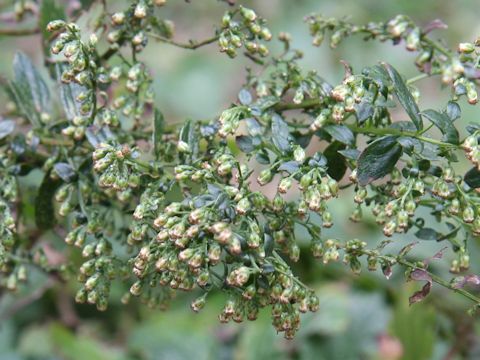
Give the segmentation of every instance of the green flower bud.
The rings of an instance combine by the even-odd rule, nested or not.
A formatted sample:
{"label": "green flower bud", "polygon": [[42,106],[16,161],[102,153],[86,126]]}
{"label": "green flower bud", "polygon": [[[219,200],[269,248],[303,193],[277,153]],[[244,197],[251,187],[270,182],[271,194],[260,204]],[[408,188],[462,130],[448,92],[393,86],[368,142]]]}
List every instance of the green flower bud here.
{"label": "green flower bud", "polygon": [[257,178],[257,181],[259,185],[263,186],[270,182],[273,178],[273,174],[271,170],[270,168],[262,170]]}
{"label": "green flower bud", "polygon": [[252,22],[256,20],[257,16],[254,10],[241,6],[240,8],[240,12],[242,16],[246,20],[250,22]]}

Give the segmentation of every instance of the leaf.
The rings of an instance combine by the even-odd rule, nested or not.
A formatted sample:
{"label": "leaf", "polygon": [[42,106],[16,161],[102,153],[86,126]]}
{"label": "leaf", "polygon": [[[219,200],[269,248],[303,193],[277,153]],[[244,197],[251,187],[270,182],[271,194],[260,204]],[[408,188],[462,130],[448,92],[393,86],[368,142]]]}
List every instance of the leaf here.
{"label": "leaf", "polygon": [[38,27],[42,30],[43,50],[45,55],[50,55],[49,48],[49,42],[51,35],[51,33],[47,31],[47,26],[50,21],[55,20],[65,20],[66,18],[65,12],[63,7],[58,5],[55,0],[42,0],[39,13],[39,20]]}
{"label": "leaf", "polygon": [[352,160],[356,161],[360,155],[360,151],[357,149],[347,149],[343,150],[339,150],[338,152],[346,158],[350,160]]}
{"label": "leaf", "polygon": [[57,64],[56,69],[56,77],[59,84],[60,90],[60,99],[62,103],[63,109],[68,120],[72,121],[75,117],[82,116],[80,109],[81,103],[76,100],[79,94],[86,90],[86,88],[79,85],[73,81],[68,84],[61,82],[61,73],[68,67],[64,64]]}
{"label": "leaf", "polygon": [[273,114],[272,119],[272,123],[271,127],[272,133],[272,139],[274,144],[277,148],[283,152],[290,151],[290,136],[288,124],[277,114]]}
{"label": "leaf", "polygon": [[424,228],[426,227],[419,229],[415,234],[416,237],[423,240],[437,240],[443,235],[431,228]]}
{"label": "leaf", "polygon": [[238,95],[238,98],[241,104],[243,105],[247,105],[251,104],[252,100],[253,100],[252,97],[251,93],[246,89],[241,89]]}
{"label": "leaf", "polygon": [[0,140],[6,137],[12,133],[14,131],[15,127],[15,122],[12,120],[4,120],[0,122]]}
{"label": "leaf", "polygon": [[409,298],[409,304],[411,305],[418,302],[423,300],[429,293],[431,289],[432,283],[432,279],[426,270],[422,269],[414,269],[410,274],[410,279],[417,281],[426,281],[426,284],[422,288],[422,289],[416,292],[411,296]]}
{"label": "leaf", "polygon": [[260,125],[256,119],[252,118],[249,118],[245,119],[247,126],[248,132],[251,136],[255,136],[262,135],[263,131],[262,127]]}
{"label": "leaf", "polygon": [[327,160],[327,173],[334,179],[338,181],[342,179],[347,169],[347,165],[344,157],[340,153],[345,147],[345,145],[338,141],[334,141],[325,149],[323,153]]}
{"label": "leaf", "polygon": [[252,152],[255,148],[254,142],[252,137],[250,136],[241,135],[236,137],[236,144],[240,149],[243,153],[248,153]]}
{"label": "leaf", "polygon": [[415,125],[417,130],[421,130],[423,127],[422,119],[419,113],[420,113],[418,106],[415,101],[407,86],[400,75],[392,66],[388,64],[384,64],[384,68],[385,67],[392,81],[394,86],[394,90],[400,103],[407,113]]}
{"label": "leaf", "polygon": [[54,170],[63,181],[68,183],[75,179],[76,177],[76,173],[72,166],[67,163],[56,163],[54,166]]}
{"label": "leaf", "polygon": [[164,134],[165,120],[163,114],[159,109],[155,108],[154,112],[153,123],[153,139],[154,151],[157,157],[159,153],[161,148],[162,138],[163,132]]}
{"label": "leaf", "polygon": [[267,151],[265,150],[260,150],[256,155],[256,160],[261,164],[266,165],[270,164],[270,159]]}
{"label": "leaf", "polygon": [[10,81],[10,87],[16,103],[18,107],[26,118],[31,122],[31,124],[37,127],[41,125],[41,113],[50,113],[50,96],[48,88],[29,58],[25,54],[18,52],[15,56],[13,65],[14,69],[14,81]]}
{"label": "leaf", "polygon": [[464,176],[464,180],[467,185],[471,188],[475,189],[476,188],[480,188],[480,170],[476,167],[472,167]]}
{"label": "leaf", "polygon": [[402,148],[396,140],[396,136],[387,136],[376,140],[369,145],[361,154],[358,159],[358,181],[360,185],[364,186],[374,180],[381,178],[391,172],[395,166],[395,165],[402,154]]}
{"label": "leaf", "polygon": [[359,104],[355,104],[354,109],[355,107],[355,111],[357,118],[359,124],[363,124],[366,120],[372,117],[374,113],[374,108],[371,103],[368,102],[364,100],[362,100]]}
{"label": "leaf", "polygon": [[459,135],[458,131],[454,125],[453,125],[452,121],[446,113],[441,113],[434,110],[430,109],[422,112],[423,115],[428,119],[441,131],[444,136],[443,139],[447,142],[453,144],[459,144]]}
{"label": "leaf", "polygon": [[280,171],[285,171],[289,173],[289,174],[293,174],[295,172],[299,169],[299,163],[296,161],[289,161],[281,164],[278,169]]}
{"label": "leaf", "polygon": [[447,105],[446,112],[447,116],[449,117],[452,122],[461,117],[461,111],[460,107],[457,103],[453,101],[449,101]]}
{"label": "leaf", "polygon": [[353,133],[347,126],[343,125],[329,125],[324,127],[324,130],[336,140],[344,144],[349,145],[353,145],[355,141],[354,135]]}
{"label": "leaf", "polygon": [[46,230],[52,228],[55,223],[55,214],[54,209],[53,198],[55,193],[58,188],[63,182],[59,179],[55,179],[55,180],[50,177],[50,173],[46,173],[40,186],[37,195],[35,199],[35,221],[36,225],[39,229]]}

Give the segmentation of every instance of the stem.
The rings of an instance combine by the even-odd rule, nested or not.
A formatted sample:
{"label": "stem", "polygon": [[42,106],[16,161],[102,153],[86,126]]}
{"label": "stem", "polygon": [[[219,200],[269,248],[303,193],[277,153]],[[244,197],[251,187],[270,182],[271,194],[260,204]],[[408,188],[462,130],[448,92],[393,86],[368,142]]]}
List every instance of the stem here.
{"label": "stem", "polygon": [[161,42],[173,45],[177,47],[183,48],[186,49],[194,50],[198,48],[215,42],[219,39],[219,35],[200,41],[191,40],[187,43],[183,43],[177,42],[171,39],[166,38],[162,36],[152,33],[148,33],[149,36]]}
{"label": "stem", "polygon": [[309,99],[297,104],[295,103],[280,103],[276,104],[273,108],[277,111],[284,111],[300,109],[306,110],[317,106],[321,104],[321,100],[317,99]]}
{"label": "stem", "polygon": [[13,29],[0,29],[0,36],[4,35],[7,36],[28,36],[37,34],[41,33],[39,28],[27,29],[15,29],[11,28]]}

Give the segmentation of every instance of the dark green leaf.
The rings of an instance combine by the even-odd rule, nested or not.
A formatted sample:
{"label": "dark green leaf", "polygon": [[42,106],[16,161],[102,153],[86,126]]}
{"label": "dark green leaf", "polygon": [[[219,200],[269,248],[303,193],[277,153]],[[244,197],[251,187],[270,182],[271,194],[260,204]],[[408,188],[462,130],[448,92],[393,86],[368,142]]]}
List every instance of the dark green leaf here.
{"label": "dark green leaf", "polygon": [[374,107],[369,102],[365,101],[361,101],[359,104],[355,104],[355,111],[359,125],[363,123],[368,119],[372,117],[374,113]]}
{"label": "dark green leaf", "polygon": [[238,98],[241,104],[243,105],[247,105],[251,104],[252,100],[252,96],[248,90],[247,89],[243,89],[239,92],[238,97]]}
{"label": "dark green leaf", "polygon": [[281,164],[278,169],[280,171],[285,171],[289,173],[289,174],[293,174],[295,172],[299,169],[299,163],[295,161],[289,161]]}
{"label": "dark green leaf", "polygon": [[256,160],[261,164],[266,165],[270,164],[270,161],[268,153],[266,150],[260,150],[256,155]]}
{"label": "dark green leaf", "polygon": [[162,136],[164,132],[165,122],[163,114],[159,109],[155,108],[154,113],[153,122],[154,120],[153,129],[154,127],[153,134],[153,139],[154,151],[156,155],[158,155],[160,151],[162,142]]}
{"label": "dark green leaf", "polygon": [[422,119],[419,113],[419,109],[413,97],[404,81],[399,73],[389,64],[384,64],[385,67],[392,81],[394,86],[394,90],[400,103],[407,113],[415,125],[417,130],[421,130],[423,127]]}
{"label": "dark green leaf", "polygon": [[327,173],[334,179],[338,181],[342,179],[347,169],[347,165],[344,157],[340,153],[346,146],[340,142],[336,141],[330,144],[324,151],[323,153],[327,160]]}
{"label": "dark green leaf", "polygon": [[63,182],[59,179],[52,179],[49,173],[46,173],[41,184],[36,197],[35,202],[35,219],[36,225],[39,229],[46,230],[52,228],[55,223],[55,214],[54,209],[53,198],[55,193],[58,188]]}
{"label": "dark green leaf", "polygon": [[18,107],[26,118],[31,122],[31,124],[38,127],[41,123],[41,113],[50,113],[50,96],[48,88],[38,72],[28,57],[19,51],[15,56],[14,61],[14,80],[10,83],[12,94],[13,94]]}
{"label": "dark green leaf", "polygon": [[416,237],[423,240],[438,240],[442,235],[435,230],[431,228],[424,228],[426,227],[419,229],[415,234]]}
{"label": "dark green leaf", "polygon": [[255,136],[260,135],[263,133],[263,129],[262,128],[256,119],[252,118],[248,118],[244,121],[246,121],[248,131],[251,136]]}
{"label": "dark green leaf", "polygon": [[46,30],[48,23],[53,20],[65,20],[66,18],[65,12],[63,7],[59,5],[55,0],[43,0],[41,3],[39,15],[39,20],[38,27],[42,30],[42,34],[43,46],[44,54],[50,55],[49,48],[49,40],[51,37],[51,33]]}
{"label": "dark green leaf", "polygon": [[355,141],[354,135],[353,133],[347,126],[343,125],[328,125],[324,127],[325,131],[331,135],[334,139],[344,144],[349,145],[353,145]]}
{"label": "dark green leaf", "polygon": [[465,174],[464,179],[465,183],[470,187],[474,189],[476,188],[480,188],[480,171],[477,167],[473,167]]}
{"label": "dark green leaf", "polygon": [[459,144],[459,134],[456,128],[453,124],[452,121],[446,113],[441,113],[434,110],[430,109],[422,112],[423,115],[428,119],[441,131],[444,136],[443,139],[447,142],[453,144]]}
{"label": "dark green leaf", "polygon": [[449,117],[452,122],[461,117],[461,110],[459,105],[455,102],[453,101],[449,101],[447,105],[446,112],[447,116]]}
{"label": "dark green leaf", "polygon": [[391,172],[395,166],[395,165],[402,154],[402,146],[396,141],[396,137],[392,136],[388,136],[376,140],[369,145],[360,155],[358,161],[358,180],[360,185],[364,186],[374,180],[381,178]]}
{"label": "dark green leaf", "polygon": [[15,127],[15,122],[12,120],[2,120],[4,121],[0,121],[0,140],[11,134],[14,131]]}
{"label": "dark green leaf", "polygon": [[290,150],[290,136],[288,124],[277,114],[273,114],[272,119],[272,123],[271,127],[272,133],[272,139],[274,144],[280,151],[285,152]]}
{"label": "dark green leaf", "polygon": [[54,166],[55,171],[62,180],[68,183],[75,179],[76,177],[76,173],[74,169],[67,163],[56,163]]}

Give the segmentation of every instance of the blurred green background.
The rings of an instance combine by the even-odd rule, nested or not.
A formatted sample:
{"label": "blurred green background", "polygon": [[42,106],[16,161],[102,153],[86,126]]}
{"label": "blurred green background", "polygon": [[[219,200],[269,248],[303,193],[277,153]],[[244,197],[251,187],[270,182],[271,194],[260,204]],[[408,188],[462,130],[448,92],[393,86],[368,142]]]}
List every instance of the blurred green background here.
{"label": "blurred green background", "polygon": [[[431,295],[422,303],[409,307],[407,298],[421,285],[406,282],[399,268],[388,282],[380,273],[365,273],[358,277],[353,275],[340,264],[324,266],[313,260],[305,250],[295,271],[315,289],[320,298],[320,311],[303,316],[301,329],[294,341],[285,341],[273,331],[267,309],[255,323],[220,325],[216,319],[225,298],[220,294],[211,296],[204,311],[195,315],[188,307],[193,294],[179,295],[168,311],[152,310],[134,303],[124,307],[118,300],[126,288],[120,285],[113,289],[111,304],[107,312],[99,313],[91,306],[74,304],[73,297],[78,285],[74,279],[66,285],[58,286],[39,273],[27,287],[15,295],[0,294],[0,359],[323,359],[328,360],[371,359],[480,359],[480,328],[477,321],[465,313],[469,304],[453,294],[435,286]],[[449,29],[435,31],[432,38],[443,38],[452,48],[460,41],[472,41],[480,32],[478,0],[422,0],[384,1],[378,0],[258,0],[237,2],[253,8],[268,21],[272,32],[287,31],[293,36],[293,47],[302,50],[306,56],[301,62],[306,70],[315,69],[330,82],[337,83],[344,75],[339,59],[346,59],[358,72],[363,67],[382,61],[391,62],[408,77],[415,75],[414,55],[405,51],[403,47],[374,42],[364,43],[358,38],[348,39],[332,52],[327,46],[313,49],[303,17],[312,12],[320,12],[328,16],[347,17],[360,24],[370,21],[384,21],[400,13],[408,15],[422,25],[439,18],[449,25]],[[150,66],[155,78],[156,102],[170,122],[178,122],[186,118],[205,119],[213,117],[235,100],[244,80],[246,66],[253,65],[241,57],[232,60],[219,54],[215,44],[193,52],[152,42],[140,58]],[[164,17],[175,21],[177,40],[202,39],[211,35],[227,6],[215,0],[192,0],[190,4],[180,0],[170,0],[160,13]],[[10,39],[0,37],[0,75],[11,77],[11,63],[16,50],[24,51],[41,66],[41,42],[37,36]],[[325,232],[326,236],[344,238],[358,237],[373,245],[382,240],[381,232],[370,218],[365,224],[356,225],[338,220],[333,228]],[[440,88],[438,78],[420,82],[422,94],[421,108],[442,108],[449,95],[449,90]],[[349,195],[333,204],[334,219],[347,219],[352,208]],[[425,241],[414,248],[413,255],[421,259],[432,255],[444,245]],[[448,278],[448,261],[454,257],[449,249],[444,259],[432,264],[432,269]],[[462,101],[463,121],[478,121],[478,108],[470,107]],[[44,238],[57,250],[62,249],[62,240],[51,235]],[[410,234],[388,249],[401,248],[414,239]],[[125,1],[109,1],[110,9],[124,8]],[[11,3],[7,0],[0,0],[0,11],[8,11]],[[472,244],[472,258],[478,259],[478,244]],[[480,266],[477,261],[472,261],[472,272],[480,272]],[[299,232],[299,237],[305,249],[309,246],[306,238]],[[0,94],[0,109],[5,108],[4,94]],[[26,178],[24,182],[35,184],[35,179]]]}

